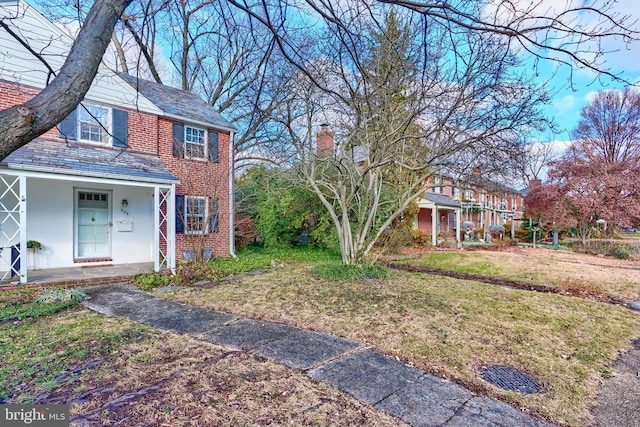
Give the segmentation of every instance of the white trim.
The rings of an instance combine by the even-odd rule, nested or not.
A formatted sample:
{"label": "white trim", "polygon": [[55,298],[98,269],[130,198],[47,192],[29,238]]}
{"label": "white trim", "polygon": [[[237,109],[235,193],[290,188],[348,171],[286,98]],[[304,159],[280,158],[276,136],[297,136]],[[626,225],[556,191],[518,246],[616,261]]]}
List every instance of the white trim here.
{"label": "white trim", "polygon": [[230,127],[222,126],[194,119],[168,113],[164,112],[159,115],[161,116],[179,122],[187,126],[187,122],[198,126],[202,126],[209,129],[219,130],[228,132],[232,133],[237,132],[237,129]]}
{"label": "white trim", "polygon": [[[185,123],[183,126],[183,144],[184,144],[182,148],[184,153],[184,158],[191,160],[198,160],[207,161],[209,160],[208,145],[209,145],[208,136],[209,133],[207,128],[203,128],[196,126],[192,126]],[[187,141],[187,128],[203,132],[203,144],[202,142],[203,150],[203,156],[201,157],[188,156],[187,144],[198,145],[200,144]]]}
{"label": "white trim", "polygon": [[[75,124],[77,140],[79,142],[101,147],[113,147],[113,107],[100,103],[82,101],[76,108],[76,122]],[[91,123],[91,124],[99,127],[101,132],[102,140],[98,141],[82,138],[82,122],[81,117],[82,113],[89,114],[90,119],[94,118],[88,113],[90,107],[98,108],[106,111],[106,123],[102,123],[98,121],[98,125]],[[89,123],[86,120],[85,123]]]}
{"label": "white trim", "polygon": [[153,231],[154,271],[156,272],[160,271],[161,264],[160,255],[160,189],[157,185],[154,189],[154,209],[153,216],[154,226]]}
{"label": "white trim", "polygon": [[167,229],[167,246],[168,266],[175,275],[176,269],[176,250],[175,211],[175,203],[176,187],[174,183],[169,190],[169,194],[167,200],[167,216],[168,220]]}
{"label": "white trim", "polygon": [[82,181],[93,183],[105,183],[131,186],[150,187],[154,187],[160,184],[164,184],[168,187],[178,182],[177,180],[170,180],[140,177],[128,175],[120,175],[104,173],[98,173],[92,174],[86,171],[66,170],[60,174],[60,169],[47,167],[32,166],[14,163],[9,163],[6,169],[0,167],[0,173],[8,175],[21,176],[49,179],[79,181],[78,176],[82,177]]}
{"label": "white trim", "polygon": [[228,170],[229,178],[229,193],[228,197],[229,211],[229,252],[232,257],[236,258],[235,249],[235,242],[234,209],[234,157],[233,153],[234,149],[234,132],[231,132],[229,142],[229,166]]}
{"label": "white trim", "polygon": [[21,262],[20,269],[20,281],[23,285],[27,283],[27,274],[28,267],[27,252],[27,201],[26,176],[19,176],[20,202],[20,210],[19,214],[20,228],[20,258]]}

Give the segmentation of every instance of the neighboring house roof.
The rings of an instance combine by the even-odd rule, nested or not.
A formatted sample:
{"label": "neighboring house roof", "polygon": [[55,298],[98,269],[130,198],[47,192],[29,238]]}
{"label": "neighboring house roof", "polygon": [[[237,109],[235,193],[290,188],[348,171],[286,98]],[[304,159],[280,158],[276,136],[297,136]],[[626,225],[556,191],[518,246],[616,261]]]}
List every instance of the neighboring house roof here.
{"label": "neighboring house roof", "polygon": [[123,151],[77,143],[67,144],[43,138],[34,140],[10,154],[0,164],[6,168],[70,175],[76,175],[147,182],[168,183],[177,183],[178,180],[161,161],[158,157],[154,155],[132,152],[128,150]]}
{"label": "neighboring house roof", "polygon": [[517,190],[500,183],[481,176],[475,175],[471,175],[464,178],[463,181],[465,185],[471,185],[483,188],[490,191],[505,192],[515,194],[522,194],[521,190]]}
{"label": "neighboring house roof", "polygon": [[211,126],[225,130],[236,131],[232,123],[226,120],[218,111],[208,104],[196,94],[150,81],[137,78],[137,77],[122,73],[116,73],[125,81],[165,113],[176,118],[180,117],[188,121],[202,122]]}
{"label": "neighboring house roof", "polygon": [[461,204],[457,202],[450,198],[450,197],[432,193],[425,193],[424,198],[425,199],[439,206],[445,206],[449,207],[460,208]]}

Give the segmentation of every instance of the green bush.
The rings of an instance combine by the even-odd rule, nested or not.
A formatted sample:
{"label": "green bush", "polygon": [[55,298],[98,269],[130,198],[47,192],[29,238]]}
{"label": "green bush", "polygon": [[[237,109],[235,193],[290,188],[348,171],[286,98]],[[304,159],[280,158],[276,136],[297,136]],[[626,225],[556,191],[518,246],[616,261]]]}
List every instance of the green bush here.
{"label": "green bush", "polygon": [[391,271],[385,267],[373,264],[356,265],[350,264],[345,264],[338,262],[327,262],[325,263],[317,264],[313,269],[313,273],[324,279],[331,280],[354,280],[366,278],[387,278],[391,276]]}
{"label": "green bush", "polygon": [[71,301],[75,300],[79,302],[89,298],[84,291],[77,289],[51,288],[45,290],[40,293],[37,299],[38,302],[47,303],[62,302]]}
{"label": "green bush", "polygon": [[179,263],[176,269],[176,274],[174,277],[174,283],[181,285],[186,285],[200,281],[209,281],[213,282],[218,281],[224,276],[222,272],[214,266],[216,265],[209,262],[192,262]]}
{"label": "green bush", "polygon": [[149,272],[147,273],[141,273],[130,277],[130,282],[142,290],[150,291],[158,287],[167,286],[171,284],[174,278],[169,274],[165,273],[155,273]]}
{"label": "green bush", "polygon": [[0,304],[0,321],[23,320],[27,318],[35,318],[45,316],[76,306],[79,302],[88,298],[88,297],[83,291],[75,289],[51,288],[43,291],[35,301],[4,302]]}
{"label": "green bush", "polygon": [[604,240],[591,240],[586,246],[575,240],[571,246],[571,248],[576,252],[585,253],[595,255],[600,255],[611,256],[620,259],[627,259],[635,252],[633,247],[628,244]]}

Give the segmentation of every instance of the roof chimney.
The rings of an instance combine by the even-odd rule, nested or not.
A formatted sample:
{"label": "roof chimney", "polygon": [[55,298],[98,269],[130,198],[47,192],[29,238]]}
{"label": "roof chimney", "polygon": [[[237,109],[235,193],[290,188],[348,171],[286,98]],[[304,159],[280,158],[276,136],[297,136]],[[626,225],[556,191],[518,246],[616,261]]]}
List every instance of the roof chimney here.
{"label": "roof chimney", "polygon": [[333,133],[329,132],[327,128],[328,128],[328,124],[320,124],[321,129],[317,136],[317,150],[318,154],[322,153],[326,153],[333,154],[334,152],[334,137]]}

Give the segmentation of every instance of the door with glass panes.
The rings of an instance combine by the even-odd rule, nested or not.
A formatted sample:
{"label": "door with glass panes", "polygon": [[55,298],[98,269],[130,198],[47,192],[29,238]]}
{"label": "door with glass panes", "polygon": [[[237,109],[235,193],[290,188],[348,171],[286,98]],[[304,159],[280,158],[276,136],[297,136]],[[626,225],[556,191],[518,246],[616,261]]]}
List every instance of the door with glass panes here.
{"label": "door with glass panes", "polygon": [[82,259],[102,259],[111,257],[111,201],[110,192],[105,191],[87,190],[82,190],[78,189],[76,192],[76,205],[75,220],[76,224],[75,243],[75,258]]}

